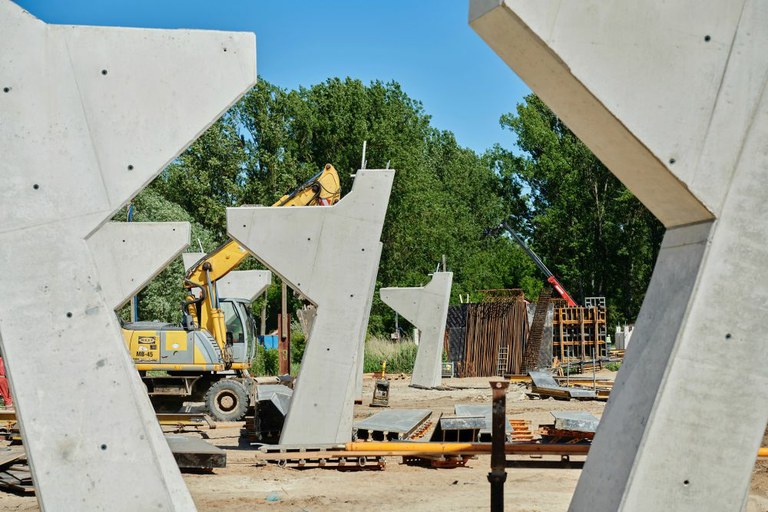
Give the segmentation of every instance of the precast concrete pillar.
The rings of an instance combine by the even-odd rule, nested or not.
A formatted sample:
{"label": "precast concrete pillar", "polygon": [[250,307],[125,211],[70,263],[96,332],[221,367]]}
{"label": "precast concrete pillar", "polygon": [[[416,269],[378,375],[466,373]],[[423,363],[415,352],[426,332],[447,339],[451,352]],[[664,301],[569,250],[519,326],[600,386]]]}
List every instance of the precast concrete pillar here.
{"label": "precast concrete pillar", "polygon": [[351,437],[358,359],[363,349],[368,314],[381,252],[380,238],[394,175],[394,170],[358,170],[351,192],[332,207],[251,207],[227,208],[228,233],[283,280],[317,306],[317,313],[305,350],[300,371],[280,440],[281,444],[322,444],[347,442]]}
{"label": "precast concrete pillar", "polygon": [[127,353],[113,309],[117,300],[133,289],[121,276],[108,276],[108,268],[118,263],[100,254],[107,245],[97,240],[106,233],[104,224],[255,82],[255,46],[253,34],[46,25],[8,0],[0,0],[0,36],[4,44],[0,53],[0,175],[0,261],[6,270],[0,302],[0,334],[36,492],[42,510],[194,510],[194,505],[160,429],[143,386]]}
{"label": "precast concrete pillar", "polygon": [[[724,0],[653,2],[578,0],[473,0],[470,4],[470,25],[629,189],[666,225],[667,231],[627,354],[614,386],[571,505],[571,511],[602,510],[737,510],[745,503],[755,456],[768,420],[768,396],[739,390],[765,389],[768,379],[768,352],[758,337],[768,305],[768,283],[761,278],[768,255],[768,151],[764,150],[768,134],[768,5],[758,0]],[[713,375],[730,385],[714,385]]]}
{"label": "precast concrete pillar", "polygon": [[423,287],[400,288],[394,287],[380,289],[380,296],[383,301],[421,331],[417,354],[410,385],[421,387],[437,387],[441,384],[443,344],[452,284],[453,272],[435,272],[429,284]]}

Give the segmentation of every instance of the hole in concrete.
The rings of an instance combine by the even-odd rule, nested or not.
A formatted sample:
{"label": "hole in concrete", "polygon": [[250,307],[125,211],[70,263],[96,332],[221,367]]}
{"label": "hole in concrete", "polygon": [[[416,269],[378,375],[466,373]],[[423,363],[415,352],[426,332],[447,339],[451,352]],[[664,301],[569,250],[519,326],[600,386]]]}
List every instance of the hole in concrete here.
{"label": "hole in concrete", "polygon": [[354,297],[354,295],[352,294],[350,294],[350,298]]}
{"label": "hole in concrete", "polygon": [[688,486],[690,482],[688,481],[690,480],[685,479],[687,480],[684,480],[683,484],[684,486]]}
{"label": "hole in concrete", "polygon": [[360,250],[363,252],[366,250],[363,248]]}
{"label": "hole in concrete", "polygon": [[121,241],[124,243],[127,241],[124,239]]}
{"label": "hole in concrete", "polygon": [[669,160],[669,164],[675,164],[676,160],[674,158],[670,158]]}
{"label": "hole in concrete", "polygon": [[105,69],[102,69],[101,72],[102,75],[107,75],[108,73],[109,72]]}
{"label": "hole in concrete", "polygon": [[39,184],[34,184],[33,187],[34,190],[38,190],[39,188]]}
{"label": "hole in concrete", "polygon": [[11,91],[10,87],[4,87],[3,90],[4,93],[7,93]]}
{"label": "hole in concrete", "polygon": [[225,46],[223,49],[224,52],[227,52],[227,48]]}
{"label": "hole in concrete", "polygon": [[330,351],[330,348],[326,348],[326,351]]}
{"label": "hole in concrete", "polygon": [[243,228],[246,228],[246,226],[244,223]]}
{"label": "hole in concrete", "polygon": [[309,237],[308,236],[307,241],[311,241],[311,238]]}
{"label": "hole in concrete", "polygon": [[705,42],[709,42],[711,39],[712,38],[708,35],[707,34],[704,38]]}
{"label": "hole in concrete", "polygon": [[103,451],[107,450],[107,446],[106,444],[102,444],[100,447],[101,450]]}
{"label": "hole in concrete", "polygon": [[74,315],[71,312],[67,312],[66,314],[67,318],[70,318]]}
{"label": "hole in concrete", "polygon": [[130,171],[134,169],[134,166],[131,164],[130,163],[127,167],[128,170]]}
{"label": "hole in concrete", "polygon": [[731,333],[726,333],[725,338],[726,340],[730,340],[732,337]]}

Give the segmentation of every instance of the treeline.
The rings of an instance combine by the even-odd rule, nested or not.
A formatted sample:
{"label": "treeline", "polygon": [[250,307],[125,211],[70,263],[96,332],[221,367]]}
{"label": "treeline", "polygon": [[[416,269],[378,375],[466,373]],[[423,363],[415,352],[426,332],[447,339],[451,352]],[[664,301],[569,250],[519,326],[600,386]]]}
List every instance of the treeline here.
{"label": "treeline", "polygon": [[[420,103],[408,97],[396,83],[330,79],[313,87],[287,91],[262,80],[134,200],[134,220],[187,220],[193,223],[192,249],[209,251],[226,239],[225,207],[247,204],[268,205],[318,172],[325,163],[332,163],[340,173],[343,195],[350,190],[354,172],[359,168],[363,141],[367,141],[367,168],[395,168],[397,172],[382,237],[384,247],[376,286],[416,286],[425,284],[445,254],[449,270],[454,271],[453,302],[461,295],[477,300],[482,289],[521,288],[534,299],[544,284],[544,278],[516,243],[494,228],[508,217],[578,301],[593,294],[607,296],[612,323],[633,319],[639,309],[662,235],[662,227],[543,104],[532,94],[515,112],[503,115],[500,123],[517,134],[518,151],[494,146],[481,155],[458,144],[451,132],[434,128]],[[162,273],[140,296],[140,318],[178,321],[182,265],[178,262]],[[382,334],[392,329],[394,315],[375,295],[370,331]],[[273,323],[279,294],[276,285],[270,294],[270,317]]]}

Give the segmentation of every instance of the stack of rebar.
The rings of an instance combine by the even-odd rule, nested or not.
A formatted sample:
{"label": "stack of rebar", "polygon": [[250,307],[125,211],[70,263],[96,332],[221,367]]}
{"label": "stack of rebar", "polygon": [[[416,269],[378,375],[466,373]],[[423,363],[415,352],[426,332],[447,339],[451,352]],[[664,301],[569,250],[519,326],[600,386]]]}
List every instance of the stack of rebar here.
{"label": "stack of rebar", "polygon": [[550,299],[552,292],[551,288],[545,287],[540,293],[537,303],[533,319],[528,336],[523,359],[522,373],[527,373],[528,370],[537,370],[539,363],[540,350],[543,339],[544,329],[544,325],[549,307]]}
{"label": "stack of rebar", "polygon": [[516,374],[521,371],[528,326],[525,303],[521,295],[517,300],[512,301],[471,304],[467,305],[466,322],[466,341],[464,362],[462,366],[462,376],[470,377],[477,376],[496,376],[501,363],[499,355],[501,347],[506,347],[506,356],[505,367],[508,373]]}

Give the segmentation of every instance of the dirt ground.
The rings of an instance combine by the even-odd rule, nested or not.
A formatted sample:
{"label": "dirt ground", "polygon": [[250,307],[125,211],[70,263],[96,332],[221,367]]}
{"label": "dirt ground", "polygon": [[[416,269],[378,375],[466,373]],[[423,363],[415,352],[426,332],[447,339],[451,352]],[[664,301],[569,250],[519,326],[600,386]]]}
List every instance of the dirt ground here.
{"label": "dirt ground", "polygon": [[[227,467],[211,473],[185,473],[184,478],[200,511],[225,512],[248,510],[287,512],[357,511],[362,510],[418,512],[440,510],[486,511],[489,507],[489,456],[481,456],[469,462],[467,467],[451,469],[433,469],[403,465],[398,458],[388,458],[385,470],[341,471],[329,468],[294,469],[256,463],[252,449],[239,447],[240,423],[220,423],[215,430],[204,431],[210,443],[227,450]],[[519,512],[566,511],[581,471],[577,469],[508,468],[505,489],[505,510]],[[390,402],[392,408],[426,408],[438,413],[452,413],[455,403],[490,403],[490,389],[487,378],[445,379],[444,385],[453,389],[441,391],[409,388],[407,379],[392,380]],[[587,411],[600,418],[604,407],[604,402],[528,400],[524,386],[512,384],[507,397],[507,411],[510,416],[530,420],[534,429],[539,425],[552,422],[551,411],[574,410]],[[747,511],[768,512],[768,461],[757,461]],[[35,498],[0,493],[0,511],[39,511]],[[372,394],[372,381],[367,379],[364,390],[364,405],[355,407],[356,418],[363,418],[377,411],[367,406]],[[597,377],[613,378],[615,373],[603,371]]]}

